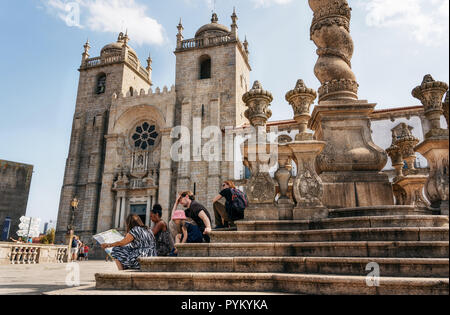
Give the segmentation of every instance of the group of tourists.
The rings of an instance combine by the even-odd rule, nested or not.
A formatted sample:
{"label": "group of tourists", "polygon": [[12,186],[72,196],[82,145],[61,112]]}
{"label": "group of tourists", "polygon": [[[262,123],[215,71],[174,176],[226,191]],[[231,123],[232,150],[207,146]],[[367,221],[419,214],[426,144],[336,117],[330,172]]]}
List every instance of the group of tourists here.
{"label": "group of tourists", "polygon": [[74,235],[72,239],[71,248],[72,261],[78,261],[76,260],[82,261],[86,261],[88,260],[89,252],[90,249],[88,245],[82,242],[78,236]]}
{"label": "group of tourists", "polygon": [[[167,224],[162,218],[162,207],[158,204],[153,207],[150,216],[152,227],[147,227],[138,215],[130,214],[126,220],[127,233],[124,239],[118,242],[110,244],[102,244],[102,248],[113,248],[111,255],[115,260],[119,270],[140,269],[139,258],[161,256],[177,256],[178,252],[177,248],[178,244],[210,242],[210,234],[212,230],[210,213],[203,205],[196,201],[193,192],[187,191],[178,195],[172,211],[171,221]],[[227,181],[223,183],[221,192],[214,198],[213,202],[215,219],[217,224],[216,229],[235,227],[234,221],[244,219],[244,211],[248,204],[246,195],[236,188],[233,182]],[[223,197],[226,201],[224,206],[219,202]],[[177,210],[180,205],[186,210]]]}

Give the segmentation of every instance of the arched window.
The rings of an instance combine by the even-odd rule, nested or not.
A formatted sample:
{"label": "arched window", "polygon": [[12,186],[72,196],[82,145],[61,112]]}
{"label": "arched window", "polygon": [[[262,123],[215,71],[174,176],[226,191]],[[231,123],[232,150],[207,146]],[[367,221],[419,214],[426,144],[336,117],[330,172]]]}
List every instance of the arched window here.
{"label": "arched window", "polygon": [[107,75],[103,74],[99,76],[97,80],[96,90],[96,94],[101,94],[105,93],[106,87],[106,76]]}
{"label": "arched window", "polygon": [[130,87],[129,92],[130,92],[130,96],[133,97],[134,95],[134,91],[133,87]]}
{"label": "arched window", "polygon": [[205,55],[200,58],[200,80],[206,79],[210,79],[211,77],[211,59],[209,56]]}

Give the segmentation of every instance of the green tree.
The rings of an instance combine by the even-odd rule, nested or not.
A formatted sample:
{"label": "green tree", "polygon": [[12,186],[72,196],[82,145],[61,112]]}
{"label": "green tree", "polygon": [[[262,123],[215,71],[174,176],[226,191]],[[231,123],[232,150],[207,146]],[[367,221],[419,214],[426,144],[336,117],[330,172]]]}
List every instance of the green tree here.
{"label": "green tree", "polygon": [[55,238],[55,233],[56,233],[55,229],[50,229],[44,237],[42,238],[41,243],[44,244],[54,244]]}

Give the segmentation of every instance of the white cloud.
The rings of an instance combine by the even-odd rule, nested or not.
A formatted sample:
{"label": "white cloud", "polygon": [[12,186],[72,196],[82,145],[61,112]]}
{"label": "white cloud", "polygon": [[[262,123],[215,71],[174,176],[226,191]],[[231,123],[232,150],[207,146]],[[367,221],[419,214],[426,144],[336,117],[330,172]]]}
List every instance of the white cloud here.
{"label": "white cloud", "polygon": [[257,7],[269,7],[273,5],[284,5],[292,2],[292,0],[251,0],[255,5]]}
{"label": "white cloud", "polygon": [[[163,27],[154,19],[147,15],[148,7],[138,3],[134,0],[76,0],[72,1],[62,0],[42,0],[50,12],[54,14],[64,21],[69,26],[76,26],[82,28],[87,28],[93,31],[102,32],[115,33],[116,34],[127,29],[131,39],[138,45],[149,44],[155,44],[159,45],[163,44],[165,40]],[[79,19],[80,23],[73,23],[74,16],[77,10],[72,10],[78,6],[80,14]]]}
{"label": "white cloud", "polygon": [[413,39],[418,41],[419,43],[431,46],[438,46],[448,41],[449,27],[449,0],[363,0],[358,3],[363,6],[368,13],[366,18],[366,22],[368,26],[387,28],[398,28],[409,33]]}

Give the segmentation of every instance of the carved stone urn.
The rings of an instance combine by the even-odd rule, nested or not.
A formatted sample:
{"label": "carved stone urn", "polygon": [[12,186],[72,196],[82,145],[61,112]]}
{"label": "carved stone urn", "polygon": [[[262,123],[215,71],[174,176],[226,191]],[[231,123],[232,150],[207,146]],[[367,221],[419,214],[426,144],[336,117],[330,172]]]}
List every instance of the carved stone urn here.
{"label": "carved stone urn", "polygon": [[[420,141],[412,135],[413,128],[404,123],[402,123],[391,130],[392,132],[392,143],[391,147],[387,149],[387,153],[391,158],[393,166],[396,171],[396,178],[394,178],[393,189],[396,200],[396,205],[405,205],[414,206],[420,208],[426,208],[430,205],[423,195],[423,189],[428,177],[421,175],[417,175],[418,173],[414,166],[416,158],[414,150],[415,145]],[[408,167],[406,170],[403,170],[405,161]]]}
{"label": "carved stone urn", "polygon": [[248,108],[245,112],[245,116],[250,122],[253,127],[265,127],[268,119],[272,116],[272,112],[269,108],[270,104],[273,100],[273,97],[271,93],[263,89],[259,81],[255,81],[253,86],[250,91],[243,95],[243,100]]}
{"label": "carved stone urn", "polygon": [[386,150],[389,157],[391,158],[392,164],[396,172],[396,178],[402,178],[403,176],[403,172],[404,162],[400,147],[394,144],[393,144]]}
{"label": "carved stone urn", "polygon": [[442,100],[444,95],[448,90],[448,86],[446,83],[434,80],[432,76],[428,74],[424,78],[422,84],[413,89],[412,96],[420,100],[424,107],[425,115],[426,119],[429,121],[431,130],[427,133],[425,137],[428,138],[438,136],[443,136],[448,135],[448,130],[441,129],[441,117],[444,113],[443,108],[443,104]]}
{"label": "carved stone urn", "polygon": [[409,126],[404,123],[402,123],[393,129],[392,129],[394,141],[393,143],[399,148],[401,152],[402,158],[406,163],[408,168],[402,172],[406,175],[414,175],[418,173],[415,167],[416,155],[414,148],[420,142],[418,138],[414,137],[412,133],[413,127]]}
{"label": "carved stone urn", "polygon": [[292,176],[291,174],[292,168],[291,162],[293,157],[293,154],[289,144],[292,140],[289,136],[283,135],[278,138],[278,158],[279,168],[275,174],[275,178],[278,183],[280,196],[277,202],[280,220],[293,220],[293,211],[294,203],[288,195],[289,187],[289,183]]}
{"label": "carved stone urn", "polygon": [[431,203],[432,209],[439,209],[442,214],[449,215],[449,129],[441,129],[440,118],[443,113],[442,103],[442,99],[448,88],[447,83],[436,81],[430,75],[426,75],[421,85],[415,88],[412,93],[414,97],[418,98],[424,106],[426,118],[429,122],[431,129],[425,136],[425,140],[414,149],[423,155],[428,161],[430,168],[430,174],[425,187],[426,196]]}
{"label": "carved stone urn", "polygon": [[299,133],[296,137],[296,140],[301,140],[301,135],[307,131],[308,123],[311,117],[310,112],[310,108],[317,96],[316,91],[307,87],[303,80],[298,80],[295,88],[286,94],[286,99],[292,107],[294,112],[294,117],[299,127]]}
{"label": "carved stone urn", "polygon": [[[328,209],[322,204],[323,192],[323,184],[321,178],[316,174],[315,163],[317,157],[322,151],[326,144],[326,142],[313,140],[313,135],[310,133],[310,140],[296,141],[288,144],[293,153],[293,157],[297,167],[297,175],[294,181],[293,192],[296,203],[296,205],[293,211],[293,220],[311,220],[324,218],[328,217]],[[303,134],[304,138],[306,134]]]}

